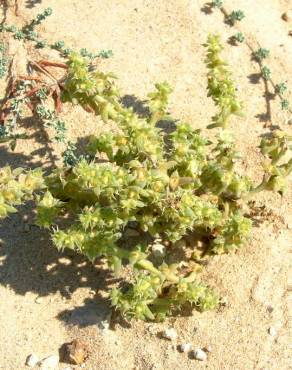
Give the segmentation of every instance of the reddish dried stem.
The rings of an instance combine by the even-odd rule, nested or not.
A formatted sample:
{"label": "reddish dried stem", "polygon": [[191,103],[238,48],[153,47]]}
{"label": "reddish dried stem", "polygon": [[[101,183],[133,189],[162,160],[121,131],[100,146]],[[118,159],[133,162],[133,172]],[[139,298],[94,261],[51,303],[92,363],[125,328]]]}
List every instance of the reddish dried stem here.
{"label": "reddish dried stem", "polygon": [[58,62],[53,62],[46,60],[42,60],[38,62],[39,65],[43,67],[50,67],[48,66],[55,67],[64,69],[68,69],[68,66],[66,64]]}
{"label": "reddish dried stem", "polygon": [[40,77],[36,76],[28,76],[20,75],[18,78],[18,80],[25,80],[32,81],[43,82]]}

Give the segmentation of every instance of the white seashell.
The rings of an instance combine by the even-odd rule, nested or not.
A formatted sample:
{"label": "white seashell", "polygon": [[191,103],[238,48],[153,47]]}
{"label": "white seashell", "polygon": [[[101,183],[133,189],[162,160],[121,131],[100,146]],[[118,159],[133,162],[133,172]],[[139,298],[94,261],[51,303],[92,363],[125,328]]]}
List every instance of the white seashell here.
{"label": "white seashell", "polygon": [[184,343],[180,345],[179,348],[181,352],[189,352],[191,350],[192,346],[192,344],[190,343]]}
{"label": "white seashell", "polygon": [[162,334],[163,338],[170,340],[175,340],[177,337],[177,333],[175,329],[173,328],[168,328],[170,329],[165,329],[163,333]]}
{"label": "white seashell", "polygon": [[39,363],[40,367],[41,370],[55,370],[58,368],[59,360],[59,356],[56,355],[52,355],[44,359]]}
{"label": "white seashell", "polygon": [[194,349],[193,354],[194,358],[199,361],[203,361],[207,360],[207,356],[206,352],[205,352],[201,349],[199,348],[195,350]]}
{"label": "white seashell", "polygon": [[27,358],[26,361],[26,365],[30,367],[35,367],[39,361],[39,360],[38,356],[34,354],[30,354]]}

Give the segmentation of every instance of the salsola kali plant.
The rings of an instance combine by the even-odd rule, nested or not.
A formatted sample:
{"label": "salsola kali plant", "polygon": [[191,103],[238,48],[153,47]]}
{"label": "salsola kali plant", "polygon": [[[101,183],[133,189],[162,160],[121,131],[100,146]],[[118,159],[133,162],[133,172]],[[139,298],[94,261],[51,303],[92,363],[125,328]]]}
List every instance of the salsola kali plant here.
{"label": "salsola kali plant", "polygon": [[[203,310],[215,308],[219,302],[217,294],[198,279],[197,269],[200,256],[191,261],[195,246],[189,247],[177,242],[189,233],[193,233],[206,242],[206,249],[203,253],[223,253],[239,249],[249,238],[252,222],[242,207],[243,202],[260,190],[273,190],[283,193],[286,180],[292,169],[292,160],[284,161],[288,154],[290,137],[282,132],[276,132],[273,137],[264,139],[260,146],[265,159],[263,181],[256,186],[249,177],[240,175],[236,170],[237,154],[235,141],[227,128],[228,118],[234,114],[241,114],[242,107],[236,96],[236,90],[226,64],[220,56],[222,47],[218,36],[210,36],[207,41],[208,92],[220,110],[213,120],[212,127],[219,127],[217,138],[211,141],[203,136],[199,130],[184,122],[176,122],[176,129],[170,134],[166,134],[157,124],[165,118],[172,120],[168,112],[168,101],[172,88],[165,82],[156,85],[154,91],[148,95],[149,117],[142,118],[130,108],[123,106],[115,75],[94,70],[89,67],[89,60],[76,53],[71,53],[62,95],[63,101],[78,105],[100,117],[105,122],[112,119],[117,125],[117,131],[90,137],[86,154],[73,165],[55,169],[52,173],[46,176],[40,170],[26,171],[19,169],[13,171],[8,167],[1,170],[0,183],[0,216],[5,216],[26,199],[35,198],[37,209],[37,224],[51,230],[53,243],[60,250],[68,248],[83,254],[93,261],[98,257],[104,257],[117,276],[127,270],[126,280],[110,292],[112,303],[126,318],[159,320],[188,306]],[[140,236],[131,240],[123,234],[132,227]],[[174,261],[174,254],[185,256],[183,260]],[[158,248],[161,255],[157,258]]]}

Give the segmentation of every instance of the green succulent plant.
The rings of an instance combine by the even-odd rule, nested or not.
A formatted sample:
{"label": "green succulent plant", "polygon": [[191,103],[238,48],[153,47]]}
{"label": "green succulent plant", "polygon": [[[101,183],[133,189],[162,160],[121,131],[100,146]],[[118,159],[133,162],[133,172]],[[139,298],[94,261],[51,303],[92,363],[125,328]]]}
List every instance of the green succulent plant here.
{"label": "green succulent plant", "polygon": [[206,45],[207,51],[206,63],[208,70],[208,96],[212,97],[212,98],[219,109],[219,113],[212,118],[212,123],[209,128],[221,127],[226,128],[229,120],[232,115],[242,116],[242,103],[237,99],[236,88],[230,72],[225,61],[222,59],[221,54],[223,47],[220,42],[220,37],[217,35],[209,35]]}
{"label": "green succulent plant", "polygon": [[239,43],[243,43],[245,41],[245,37],[243,33],[241,32],[237,32],[239,33],[236,33],[233,37],[235,41]]}
{"label": "green succulent plant", "polygon": [[2,43],[0,43],[0,79],[4,77],[6,75],[8,66],[8,59],[5,54],[6,50],[6,48],[4,44]]}
{"label": "green succulent plant", "polygon": [[[240,159],[233,136],[228,130],[228,121],[233,115],[242,115],[242,105],[237,99],[235,87],[226,63],[220,55],[222,47],[218,36],[210,35],[206,43],[208,76],[208,93],[220,111],[213,119],[212,127],[218,127],[218,134],[211,140],[204,137],[200,131],[189,124],[174,120],[168,112],[169,97],[172,91],[168,83],[164,82],[155,85],[155,90],[148,95],[147,107],[150,115],[142,119],[134,110],[123,106],[115,75],[90,69],[88,58],[72,51],[67,62],[68,68],[63,84],[62,101],[77,104],[101,118],[103,122],[114,121],[118,130],[91,137],[84,155],[78,158],[74,154],[74,146],[69,148],[67,165],[56,168],[50,175],[43,175],[40,170],[26,171],[19,169],[13,171],[8,167],[1,170],[0,183],[0,217],[4,217],[23,201],[32,198],[34,193],[37,207],[37,225],[50,229],[54,245],[60,250],[68,248],[84,255],[93,262],[98,257],[105,257],[110,267],[117,276],[123,271],[126,264],[132,272],[127,282],[111,291],[112,304],[127,318],[161,320],[187,306],[202,310],[214,308],[219,304],[218,294],[200,281],[192,260],[172,262],[173,249],[168,247],[162,261],[153,259],[151,245],[158,238],[165,240],[175,248],[181,248],[176,243],[189,233],[194,233],[208,241],[207,253],[225,253],[241,247],[249,240],[252,223],[247,214],[243,213],[241,203],[260,190],[272,190],[282,194],[292,169],[292,159],[285,160],[289,154],[291,137],[282,131],[276,131],[273,135],[262,140],[260,147],[265,160],[263,180],[258,186],[248,177],[238,173],[236,164]],[[54,113],[40,104],[37,113],[44,119],[54,123],[61,138],[64,128]],[[133,224],[141,237],[133,244],[124,239],[125,230]],[[160,128],[159,122],[165,119],[171,120],[175,125],[175,130],[169,135]],[[43,90],[40,97],[46,98]],[[148,242],[142,239],[144,233]]]}
{"label": "green succulent plant", "polygon": [[211,2],[211,6],[214,7],[221,8],[223,5],[223,1],[221,0],[214,0]]}
{"label": "green succulent plant", "polygon": [[233,10],[229,15],[227,18],[227,21],[232,25],[233,25],[237,22],[238,22],[242,21],[245,17],[245,15],[243,11],[241,10]]}
{"label": "green succulent plant", "polygon": [[254,52],[254,57],[259,61],[261,61],[269,57],[270,53],[271,52],[267,49],[263,48],[259,48],[258,50]]}

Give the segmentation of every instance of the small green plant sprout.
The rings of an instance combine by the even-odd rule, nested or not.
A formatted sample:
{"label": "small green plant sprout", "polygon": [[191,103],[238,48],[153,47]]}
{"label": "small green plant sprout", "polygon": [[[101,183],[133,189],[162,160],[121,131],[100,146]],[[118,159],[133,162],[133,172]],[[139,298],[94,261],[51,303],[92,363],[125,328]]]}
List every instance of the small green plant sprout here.
{"label": "small green plant sprout", "polygon": [[270,53],[271,52],[267,49],[263,48],[259,48],[258,50],[254,52],[254,57],[260,62],[261,62],[265,59],[269,57]]}
{"label": "small green plant sprout", "polygon": [[13,151],[15,148],[17,139],[26,138],[25,134],[18,131],[17,123],[21,117],[22,113],[23,105],[27,102],[26,98],[23,94],[27,87],[27,83],[23,82],[19,82],[15,87],[15,94],[2,105],[1,124],[3,128],[1,131],[1,142],[10,142],[10,146]]}
{"label": "small green plant sprout", "polygon": [[0,219],[6,217],[8,213],[12,213],[17,212],[15,207],[19,205],[25,201],[32,199],[35,191],[44,188],[44,180],[42,175],[42,171],[38,169],[36,170],[26,172],[22,169],[18,168],[19,169],[11,170],[8,166],[0,169]]}
{"label": "small green plant sprout", "polygon": [[283,99],[282,101],[281,99],[281,106],[282,110],[289,110],[290,106],[289,101],[287,99]]}
{"label": "small green plant sprout", "polygon": [[282,82],[278,84],[275,87],[275,92],[281,96],[284,94],[287,89],[287,84],[284,82]]}
{"label": "small green plant sprout", "polygon": [[14,38],[18,40],[30,41],[34,41],[37,45],[41,45],[47,42],[44,40],[39,39],[39,38],[38,34],[34,31],[35,27],[42,23],[44,20],[52,14],[52,9],[50,8],[46,8],[43,13],[38,14],[35,19],[34,19],[28,24],[24,26],[20,29],[13,25],[11,26],[3,24],[0,31],[8,32],[12,33]]}
{"label": "small green plant sprout", "polygon": [[6,49],[5,45],[2,43],[0,43],[0,78],[2,78],[6,75],[8,66],[8,59],[5,55]]}
{"label": "small green plant sprout", "polygon": [[236,33],[232,38],[234,38],[232,39],[239,43],[243,43],[245,41],[245,37],[243,33],[241,32]]}
{"label": "small green plant sprout", "polygon": [[51,8],[48,7],[41,13],[37,15],[35,19],[32,20],[29,24],[24,27],[23,28],[23,32],[27,33],[29,31],[33,31],[36,26],[41,24],[47,17],[51,16],[53,12]]}
{"label": "small green plant sprout", "polygon": [[241,10],[234,10],[228,15],[227,19],[226,19],[229,24],[233,26],[237,22],[242,21],[245,17],[245,15],[243,11]]}
{"label": "small green plant sprout", "polygon": [[113,51],[111,50],[102,50],[96,55],[99,57],[104,59],[108,59],[112,57],[113,57]]}
{"label": "small green plant sprout", "polygon": [[269,67],[265,66],[263,66],[262,69],[262,75],[264,79],[265,80],[267,81],[271,79],[271,71]]}
{"label": "small green plant sprout", "polygon": [[220,8],[223,7],[223,1],[221,0],[214,0],[211,2],[211,6],[214,7]]}
{"label": "small green plant sprout", "polygon": [[92,60],[98,57],[100,58],[107,59],[108,59],[113,56],[113,54],[112,50],[101,50],[98,54],[94,54],[94,53],[88,51],[88,50],[84,48],[80,50],[80,54],[81,56],[89,59]]}
{"label": "small green plant sprout", "polygon": [[[37,106],[37,103],[41,100],[45,100],[49,92],[41,84],[39,88],[34,84],[34,81],[30,80],[21,80],[14,84],[13,88],[10,93],[10,98],[5,101],[2,107],[1,123],[5,130],[5,137],[2,138],[2,141],[10,141],[12,150],[14,149],[18,138],[24,138],[26,137],[25,133],[20,133],[18,124],[22,116],[23,108],[27,105],[34,111]],[[36,113],[38,110],[36,109]]]}
{"label": "small green plant sprout", "polygon": [[212,124],[207,127],[211,128],[218,127],[226,128],[230,117],[234,114],[235,115],[242,116],[242,103],[237,99],[236,92],[236,88],[230,72],[229,71],[225,61],[222,58],[220,54],[223,48],[220,42],[220,37],[217,35],[210,35],[205,46],[207,47],[207,52],[206,63],[208,70],[208,95],[212,98],[219,109],[219,113],[212,118]]}
{"label": "small green plant sprout", "polygon": [[254,189],[254,192],[260,191],[264,188],[270,190],[278,192],[282,195],[285,190],[287,186],[287,178],[292,171],[292,158],[283,163],[283,158],[285,158],[289,153],[291,158],[292,141],[292,136],[280,130],[276,130],[272,132],[270,137],[262,139],[260,146],[262,154],[268,159],[263,162],[263,166],[265,173],[262,183],[258,187]]}

